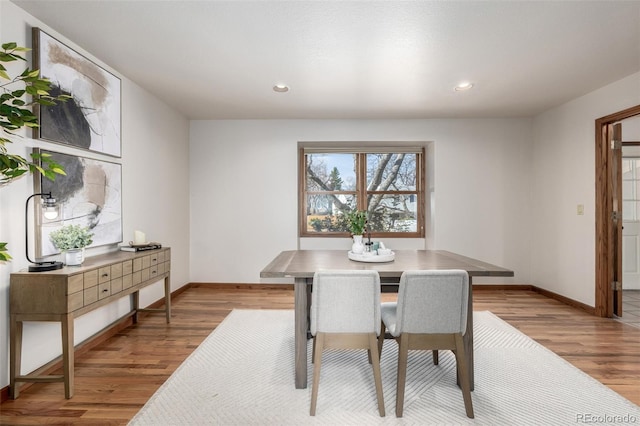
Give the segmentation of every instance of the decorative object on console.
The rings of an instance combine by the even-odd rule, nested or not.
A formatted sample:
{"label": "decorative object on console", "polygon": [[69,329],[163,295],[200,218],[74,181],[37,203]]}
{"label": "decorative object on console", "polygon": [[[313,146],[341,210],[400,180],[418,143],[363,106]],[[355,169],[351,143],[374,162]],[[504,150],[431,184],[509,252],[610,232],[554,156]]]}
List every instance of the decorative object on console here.
{"label": "decorative object on console", "polygon": [[137,252],[142,251],[153,250],[162,248],[162,244],[155,242],[147,242],[149,243],[139,245],[133,244],[120,246],[120,251]]}
{"label": "decorative object on console", "polygon": [[[28,213],[28,208],[29,202],[33,197],[40,196],[42,197],[42,204],[41,209],[43,214],[46,219],[51,220],[56,219],[58,215],[58,207],[55,199],[50,192],[46,193],[36,193],[28,197],[25,204],[25,251],[27,260],[33,264],[28,267],[29,272],[42,272],[60,269],[64,266],[61,262],[53,261],[35,262],[31,260],[29,256]],[[38,218],[39,209],[36,209],[36,218]]]}
{"label": "decorative object on console", "polygon": [[42,256],[54,254],[59,252],[51,242],[48,234],[64,224],[80,225],[89,228],[94,235],[91,247],[122,242],[122,229],[121,164],[71,155],[35,149],[35,151],[45,153],[65,168],[66,176],[59,176],[54,182],[36,176],[35,184],[37,192],[51,192],[55,194],[62,206],[60,220],[57,227],[41,227],[39,236],[36,240],[36,251]]}
{"label": "decorative object on console", "polygon": [[34,129],[34,137],[46,140],[102,153],[117,157],[121,157],[121,80],[109,72],[38,28],[33,28],[34,63],[36,68],[40,69],[41,76],[51,81],[51,96],[69,95],[72,99],[64,104],[37,107],[37,115],[41,126]]}
{"label": "decorative object on console", "polygon": [[84,249],[91,244],[93,235],[87,227],[83,227],[79,225],[67,225],[52,232],[49,237],[54,246],[60,250],[65,254],[65,264],[69,266],[74,266],[81,265],[84,260]]}
{"label": "decorative object on console", "polygon": [[131,246],[138,245],[144,245],[148,243],[146,239],[146,236],[144,232],[137,230],[135,231],[134,232],[134,240],[129,242]]}

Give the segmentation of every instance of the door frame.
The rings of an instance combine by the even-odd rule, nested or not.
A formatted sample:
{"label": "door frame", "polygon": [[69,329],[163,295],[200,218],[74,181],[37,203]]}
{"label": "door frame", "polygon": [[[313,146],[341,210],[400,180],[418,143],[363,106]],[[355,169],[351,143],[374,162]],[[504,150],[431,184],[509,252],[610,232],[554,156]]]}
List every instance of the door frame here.
{"label": "door frame", "polygon": [[621,182],[614,183],[614,167],[608,133],[609,125],[640,114],[640,105],[632,107],[600,118],[595,120],[595,226],[595,242],[596,248],[595,271],[595,315],[602,317],[613,317],[614,311],[614,291],[612,287],[613,278],[617,267],[617,259],[621,259],[621,249],[614,236],[614,230],[612,224],[613,201],[614,197],[613,189],[620,186]]}

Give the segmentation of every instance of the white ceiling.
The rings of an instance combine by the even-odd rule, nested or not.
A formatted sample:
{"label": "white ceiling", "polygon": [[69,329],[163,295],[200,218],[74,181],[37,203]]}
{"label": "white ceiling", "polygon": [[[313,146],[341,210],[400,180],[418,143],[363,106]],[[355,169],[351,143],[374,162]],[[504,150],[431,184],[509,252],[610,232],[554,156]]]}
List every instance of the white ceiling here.
{"label": "white ceiling", "polygon": [[[192,119],[261,118],[378,118],[509,117],[533,115],[640,71],[640,1],[495,1],[317,1],[55,0],[12,0],[15,4]],[[464,79],[476,85],[468,92],[454,92],[453,87]],[[286,93],[276,93],[271,88],[277,83],[286,83],[291,89]]]}

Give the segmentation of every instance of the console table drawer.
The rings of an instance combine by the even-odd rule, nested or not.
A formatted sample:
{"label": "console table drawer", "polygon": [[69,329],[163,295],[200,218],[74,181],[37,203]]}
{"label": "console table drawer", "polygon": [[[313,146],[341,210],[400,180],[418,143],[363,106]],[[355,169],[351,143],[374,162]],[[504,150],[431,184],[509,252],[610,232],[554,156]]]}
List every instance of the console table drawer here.
{"label": "console table drawer", "polygon": [[69,302],[69,310],[74,311],[83,307],[83,291],[80,291],[69,296],[68,300]]}
{"label": "console table drawer", "polygon": [[83,286],[85,289],[96,286],[98,283],[98,270],[96,269],[84,273],[83,276]]}
{"label": "console table drawer", "polygon": [[132,274],[128,274],[123,276],[123,290],[125,290],[133,286],[133,276]]}
{"label": "console table drawer", "polygon": [[73,294],[77,292],[81,292],[83,290],[83,286],[84,280],[83,274],[76,274],[78,275],[73,275],[69,277],[68,284],[68,294]]}
{"label": "console table drawer", "polygon": [[122,263],[118,263],[110,266],[110,273],[111,279],[118,278],[122,276],[123,274],[123,265]]}
{"label": "console table drawer", "polygon": [[79,278],[68,279],[67,277],[51,277],[41,276],[36,279],[32,279],[26,276],[17,276],[12,278],[10,290],[10,305],[11,313],[56,314],[70,312],[82,306],[82,290],[81,283]]}
{"label": "console table drawer", "polygon": [[129,275],[133,273],[133,262],[134,261],[130,260],[122,263],[123,267],[123,274],[124,276]]}
{"label": "console table drawer", "polygon": [[107,283],[103,283],[98,285],[98,299],[100,300],[105,298],[111,295],[110,284],[108,281]]}
{"label": "console table drawer", "polygon": [[120,278],[112,279],[110,282],[110,288],[111,294],[116,294],[122,291],[123,289],[123,279],[121,276]]}
{"label": "console table drawer", "polygon": [[150,269],[148,268],[146,268],[141,271],[141,279],[142,281],[146,281],[150,279]]}
{"label": "console table drawer", "polygon": [[139,271],[143,269],[143,257],[139,257],[133,260],[133,271],[135,272]]}
{"label": "console table drawer", "polygon": [[84,306],[87,306],[98,301],[98,288],[99,287],[95,286],[84,290],[83,293],[84,302]]}
{"label": "console table drawer", "polygon": [[98,283],[100,284],[108,282],[111,278],[111,267],[110,266],[106,267],[99,268],[98,273]]}

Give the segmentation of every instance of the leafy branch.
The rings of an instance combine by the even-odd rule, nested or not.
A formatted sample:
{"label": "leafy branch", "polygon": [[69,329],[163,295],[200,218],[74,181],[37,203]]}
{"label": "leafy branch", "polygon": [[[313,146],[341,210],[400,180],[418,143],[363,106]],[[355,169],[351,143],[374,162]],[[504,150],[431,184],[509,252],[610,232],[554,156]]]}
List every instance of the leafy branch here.
{"label": "leafy branch", "polygon": [[[56,105],[57,101],[66,101],[72,98],[67,95],[51,96],[51,81],[45,78],[40,78],[40,70],[32,70],[27,67],[20,75],[14,77],[10,76],[4,64],[19,61],[27,62],[23,55],[32,49],[19,46],[14,42],[1,44],[0,59],[0,126],[1,130],[0,135],[0,188],[27,173],[39,173],[51,180],[55,179],[56,175],[65,175],[64,169],[46,154],[30,154],[30,159],[8,152],[7,144],[12,143],[11,137],[20,136],[13,132],[25,127],[30,128],[35,128],[39,127],[37,115],[33,113],[31,107],[35,105],[49,106]],[[6,243],[0,241],[0,261],[6,261],[11,259],[6,248]],[[32,101],[25,101],[25,95],[29,95]]]}
{"label": "leafy branch", "polygon": [[[46,106],[56,105],[56,101],[66,101],[72,98],[68,95],[50,96],[51,86],[50,80],[40,77],[40,70],[32,70],[27,67],[21,74],[12,78],[8,73],[4,63],[26,60],[22,55],[32,49],[19,46],[15,42],[3,43],[0,53],[0,125],[3,131],[0,135],[0,185],[4,185],[28,172],[33,173],[39,172],[49,179],[55,179],[55,174],[64,174],[62,167],[46,157],[31,154],[31,161],[17,155],[8,154],[7,144],[12,142],[10,136],[18,136],[13,132],[24,127],[35,128],[39,127],[37,115],[32,112],[31,107],[36,104]],[[25,94],[31,96],[31,101],[27,102],[24,98]]]}

